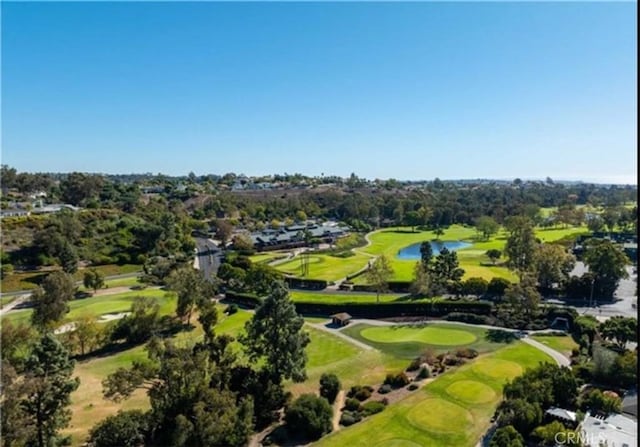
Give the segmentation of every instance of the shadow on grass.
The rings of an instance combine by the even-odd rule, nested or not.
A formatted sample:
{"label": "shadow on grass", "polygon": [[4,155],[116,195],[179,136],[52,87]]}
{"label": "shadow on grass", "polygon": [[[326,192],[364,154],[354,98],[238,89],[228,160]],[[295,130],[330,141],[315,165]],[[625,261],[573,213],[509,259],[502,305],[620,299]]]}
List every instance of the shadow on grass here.
{"label": "shadow on grass", "polygon": [[279,446],[284,447],[292,447],[305,445],[309,443],[315,441],[291,432],[287,429],[286,425],[279,425],[266,436],[265,439],[274,443]]}
{"label": "shadow on grass", "polygon": [[495,343],[505,343],[509,344],[518,339],[512,332],[496,329],[488,329],[485,338],[489,341]]}

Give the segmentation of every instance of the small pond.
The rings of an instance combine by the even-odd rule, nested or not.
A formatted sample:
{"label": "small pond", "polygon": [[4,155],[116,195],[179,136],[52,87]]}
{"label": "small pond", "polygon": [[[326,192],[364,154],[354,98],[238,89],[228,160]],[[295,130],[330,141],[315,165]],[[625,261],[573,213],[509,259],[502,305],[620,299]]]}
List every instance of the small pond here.
{"label": "small pond", "polygon": [[[433,252],[433,256],[437,256],[442,248],[445,247],[450,251],[455,251],[469,247],[473,244],[467,242],[459,241],[430,241]],[[413,244],[400,250],[397,255],[397,258],[403,260],[420,260],[421,258],[420,250],[421,242],[419,243]]]}

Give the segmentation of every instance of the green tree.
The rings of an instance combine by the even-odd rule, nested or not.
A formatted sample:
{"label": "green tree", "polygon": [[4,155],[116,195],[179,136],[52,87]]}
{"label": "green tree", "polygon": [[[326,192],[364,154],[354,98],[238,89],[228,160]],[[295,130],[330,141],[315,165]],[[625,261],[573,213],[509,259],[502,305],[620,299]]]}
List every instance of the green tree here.
{"label": "green tree", "polygon": [[535,438],[540,442],[536,445],[545,446],[557,446],[559,440],[567,440],[562,445],[576,445],[576,443],[571,441],[578,439],[578,436],[573,431],[568,429],[560,421],[552,421],[551,423],[537,427],[533,430],[532,435]]}
{"label": "green tree", "polygon": [[40,288],[36,289],[32,294],[31,299],[34,305],[34,310],[31,317],[31,321],[34,326],[42,330],[51,328],[54,324],[59,322],[65,314],[69,311],[68,302],[73,298],[76,291],[76,287],[75,282],[72,276],[63,272],[53,272],[45,278]]}
{"label": "green tree", "polygon": [[93,289],[94,293],[105,285],[104,276],[97,269],[93,268],[85,271],[83,278],[83,283],[86,289]]}
{"label": "green tree", "polygon": [[88,174],[74,172],[69,174],[60,184],[60,188],[63,201],[77,206],[82,204],[89,199],[97,196],[104,183],[103,177],[96,175],[86,175]]}
{"label": "green tree", "polygon": [[410,292],[412,296],[417,297],[430,297],[432,290],[432,285],[431,274],[428,268],[425,268],[421,262],[416,262],[414,269],[414,278],[410,286]]}
{"label": "green tree", "polygon": [[111,340],[119,340],[124,339],[129,343],[140,343],[149,340],[160,328],[160,320],[159,315],[160,307],[158,303],[154,298],[146,296],[138,296],[133,299],[131,307],[131,313],[118,321],[111,335]]}
{"label": "green tree", "polygon": [[341,388],[341,384],[338,378],[335,374],[329,373],[323,373],[320,378],[320,388],[319,390],[320,396],[325,398],[331,405],[334,402]]}
{"label": "green tree", "polygon": [[617,357],[614,363],[612,382],[617,383],[624,388],[628,388],[637,384],[637,366],[638,364],[636,351],[626,351]]}
{"label": "green tree", "polygon": [[490,249],[485,254],[492,262],[494,266],[496,263],[502,255],[501,251],[497,249]]}
{"label": "green tree", "polygon": [[534,270],[536,271],[538,283],[544,288],[550,289],[555,284],[561,284],[568,280],[569,274],[573,269],[576,261],[575,256],[565,250],[561,245],[553,244],[540,244],[534,254]]}
{"label": "green tree", "polygon": [[459,283],[464,274],[464,270],[459,267],[459,263],[456,252],[448,250],[446,247],[443,247],[437,256],[431,270],[433,281],[436,284],[441,288],[446,289],[448,284]]}
{"label": "green tree", "polygon": [[541,300],[541,296],[536,287],[536,283],[531,275],[523,276],[519,283],[513,283],[505,290],[505,298],[512,308],[517,313],[523,313],[525,316],[530,317],[535,313]]}
{"label": "green tree", "polygon": [[430,241],[423,241],[420,246],[421,263],[424,268],[429,268],[430,264],[433,257],[433,250]]}
{"label": "green tree", "polygon": [[493,235],[497,233],[500,227],[498,223],[492,217],[486,216],[482,216],[477,219],[475,223],[476,229],[482,236],[484,240],[489,240]]}
{"label": "green tree", "polygon": [[206,301],[212,298],[215,292],[213,284],[207,281],[201,272],[190,266],[185,266],[174,271],[169,277],[167,281],[169,288],[177,294],[177,304],[176,313],[178,317],[189,324],[194,308],[199,307]]}
{"label": "green tree", "polygon": [[71,339],[77,344],[81,355],[84,355],[85,353],[94,349],[98,341],[100,332],[100,328],[94,316],[86,314],[77,319],[75,322],[75,328],[70,334]]}
{"label": "green tree", "polygon": [[593,389],[586,392],[580,399],[580,409],[584,411],[590,411],[592,414],[597,413],[608,414],[621,412],[622,406],[622,400],[617,396],[605,394],[600,389]]}
{"label": "green tree", "polygon": [[281,282],[275,282],[271,292],[257,309],[251,320],[246,323],[245,328],[246,334],[241,337],[241,341],[245,346],[250,358],[255,361],[261,358],[265,358],[265,367],[278,384],[282,379],[291,379],[296,382],[304,381],[306,377],[305,369],[307,358],[305,348],[310,341],[309,335],[303,330],[304,320],[296,311],[294,304],[289,298],[286,286]]}
{"label": "green tree", "polygon": [[76,250],[69,242],[65,242],[58,256],[60,264],[64,272],[71,274],[73,274],[77,271],[79,258]]}
{"label": "green tree", "polygon": [[295,433],[302,434],[305,438],[314,440],[331,431],[333,410],[326,399],[318,397],[313,394],[303,394],[295,400],[287,410],[285,415],[285,419],[288,429]]}
{"label": "green tree", "polygon": [[33,387],[33,382],[25,380],[18,374],[16,370],[10,362],[3,358],[2,367],[0,370],[2,389],[0,396],[0,432],[2,436],[1,442],[3,447],[26,446],[28,441],[36,438],[35,419],[32,415],[27,413],[23,404],[23,399]]}
{"label": "green tree", "polygon": [[35,437],[27,444],[42,447],[47,447],[64,444],[65,440],[59,436],[59,431],[68,425],[72,412],[67,408],[70,404],[70,394],[79,387],[79,378],[72,379],[74,364],[65,348],[60,344],[52,334],[44,334],[34,348],[26,364],[26,380],[32,383],[32,387],[25,397],[22,404],[27,415],[33,418],[35,425]]}
{"label": "green tree", "polygon": [[600,324],[599,332],[606,339],[615,342],[620,350],[624,350],[628,342],[637,342],[638,338],[637,331],[637,318],[618,316],[614,316]]}
{"label": "green tree", "polygon": [[467,279],[463,284],[463,294],[468,295],[474,295],[478,297],[482,297],[487,291],[488,287],[488,282],[483,278],[477,277],[473,277]]}
{"label": "green tree", "polygon": [[215,220],[215,226],[216,230],[215,235],[217,239],[221,241],[223,247],[225,247],[230,239],[233,232],[233,226],[226,220],[220,219]]}
{"label": "green tree", "polygon": [[615,291],[621,279],[629,277],[625,268],[629,261],[624,252],[617,246],[609,240],[598,240],[592,239],[586,244],[586,248],[584,254],[584,261],[590,270],[588,271],[594,275],[594,294],[605,299],[612,299]]}
{"label": "green tree", "polygon": [[94,426],[89,433],[89,444],[93,447],[138,447],[145,444],[145,440],[149,431],[149,419],[148,414],[139,410],[132,410],[124,411],[120,410],[117,414],[109,416]]}
{"label": "green tree", "polygon": [[9,319],[3,319],[0,328],[0,349],[2,365],[11,364],[17,372],[22,372],[25,360],[33,343],[35,342],[36,333],[30,325],[26,324],[18,324],[14,323]]}
{"label": "green tree", "polygon": [[384,254],[377,257],[365,272],[365,277],[368,283],[372,285],[376,291],[376,299],[378,303],[380,294],[388,290],[388,281],[393,274],[393,268],[385,255]]}
{"label": "green tree", "polygon": [[533,230],[533,226],[530,220],[521,216],[513,216],[508,219],[506,223],[506,227],[509,234],[507,240],[505,247],[505,253],[508,258],[507,264],[512,270],[516,271],[521,278],[527,273],[531,271],[534,265],[534,258],[536,247],[536,242]]}
{"label": "green tree", "polygon": [[444,231],[439,225],[434,229],[434,233],[436,236],[436,240],[440,240],[440,238],[443,234],[444,236]]}
{"label": "green tree", "polygon": [[489,447],[524,447],[524,440],[522,436],[512,425],[508,425],[497,429],[495,433],[492,437],[490,442]]}

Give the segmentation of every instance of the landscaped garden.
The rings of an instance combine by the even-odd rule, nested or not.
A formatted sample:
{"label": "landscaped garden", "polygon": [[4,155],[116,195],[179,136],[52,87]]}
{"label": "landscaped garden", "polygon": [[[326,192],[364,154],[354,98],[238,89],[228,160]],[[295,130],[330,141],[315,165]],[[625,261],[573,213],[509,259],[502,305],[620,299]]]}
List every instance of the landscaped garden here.
{"label": "landscaped garden", "polygon": [[474,446],[488,427],[490,419],[502,397],[502,387],[506,381],[519,375],[527,368],[532,367],[543,361],[551,361],[548,356],[534,348],[521,342],[515,343],[479,358],[450,372],[444,374],[399,402],[390,406],[382,412],[356,424],[327,436],[314,445],[323,446],[370,446],[373,438],[376,446],[392,447],[435,446]]}

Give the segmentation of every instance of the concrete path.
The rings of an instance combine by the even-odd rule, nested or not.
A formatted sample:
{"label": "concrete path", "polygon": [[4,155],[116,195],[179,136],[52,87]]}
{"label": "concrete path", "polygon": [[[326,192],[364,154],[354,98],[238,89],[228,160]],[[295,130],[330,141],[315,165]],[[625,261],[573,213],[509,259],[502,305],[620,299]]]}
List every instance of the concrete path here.
{"label": "concrete path", "polygon": [[332,431],[339,431],[341,427],[339,423],[341,418],[342,413],[342,409],[344,406],[346,393],[345,390],[340,390],[333,404],[333,410]]}
{"label": "concrete path", "polygon": [[522,339],[523,342],[532,346],[538,349],[552,357],[555,362],[560,366],[565,366],[571,368],[571,363],[569,359],[560,353],[539,342],[528,337]]}
{"label": "concrete path", "polygon": [[336,336],[344,340],[365,350],[375,350],[372,346],[368,345],[357,340],[340,332],[340,330],[327,327],[325,323],[306,323],[312,327],[331,334]]}

